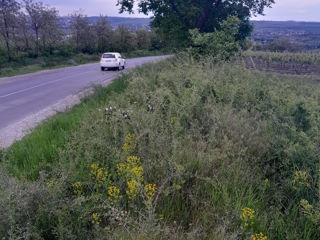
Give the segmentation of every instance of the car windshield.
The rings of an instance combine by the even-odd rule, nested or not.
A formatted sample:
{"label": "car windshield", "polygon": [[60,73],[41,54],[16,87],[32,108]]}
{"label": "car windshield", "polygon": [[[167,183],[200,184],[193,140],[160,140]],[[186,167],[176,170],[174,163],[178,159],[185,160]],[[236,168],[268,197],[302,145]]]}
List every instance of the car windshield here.
{"label": "car windshield", "polygon": [[117,57],[113,54],[103,54],[103,58],[115,58]]}

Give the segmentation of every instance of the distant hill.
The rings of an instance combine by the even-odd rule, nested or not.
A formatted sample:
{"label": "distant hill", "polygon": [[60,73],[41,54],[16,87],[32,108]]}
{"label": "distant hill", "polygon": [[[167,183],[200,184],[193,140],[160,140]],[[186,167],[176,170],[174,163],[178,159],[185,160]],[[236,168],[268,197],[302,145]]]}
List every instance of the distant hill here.
{"label": "distant hill", "polygon": [[305,49],[313,50],[314,49],[320,49],[320,22],[306,22],[284,21],[252,21],[254,26],[254,30],[252,35],[252,39],[259,42],[265,43],[274,40],[283,38],[287,38],[291,40],[291,41],[300,45]]}
{"label": "distant hill", "polygon": [[[138,29],[143,29],[150,30],[150,25],[151,19],[149,18],[138,18],[118,17],[107,17],[109,21],[113,28],[117,28],[118,25],[122,25],[125,26],[134,31]],[[63,26],[66,27],[67,27],[69,23],[71,18],[69,17],[62,17],[61,20]],[[100,16],[90,16],[92,17],[88,17],[90,23],[95,23],[99,17]]]}
{"label": "distant hill", "polygon": [[[292,41],[301,45],[306,49],[320,49],[320,22],[305,22],[283,21],[252,21],[254,28],[251,38],[256,41],[264,43],[277,39],[288,38]],[[110,24],[115,28],[119,25],[123,25],[134,31],[138,29],[143,29],[150,30],[150,22],[153,20],[149,18],[139,18],[117,17],[108,17]],[[70,17],[62,17],[62,23],[66,28],[70,20]],[[90,23],[95,23],[99,17],[97,16],[90,16],[89,19]]]}
{"label": "distant hill", "polygon": [[[111,25],[115,28],[119,25],[123,25],[133,30],[142,29],[150,30],[150,25],[151,19],[149,18],[135,18],[117,17],[108,17],[108,19]],[[89,21],[93,23],[97,21],[96,20],[100,17],[89,17]]]}

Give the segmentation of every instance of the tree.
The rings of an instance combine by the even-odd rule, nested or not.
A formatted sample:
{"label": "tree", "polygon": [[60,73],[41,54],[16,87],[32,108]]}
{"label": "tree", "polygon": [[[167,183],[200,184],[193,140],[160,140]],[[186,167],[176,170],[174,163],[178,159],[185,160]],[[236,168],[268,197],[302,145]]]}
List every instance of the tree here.
{"label": "tree", "polygon": [[92,26],[90,26],[88,17],[84,15],[83,15],[81,11],[76,11],[78,12],[74,12],[71,16],[70,29],[71,27],[72,37],[73,39],[76,44],[76,47],[77,51],[81,51],[87,53],[93,53],[95,46],[94,40],[95,42],[95,40]]}
{"label": "tree", "polygon": [[106,17],[102,16],[100,16],[100,17],[96,22],[94,26],[97,42],[97,48],[98,52],[102,53],[103,52],[107,50],[105,49],[110,49],[112,41],[113,33],[112,27]]}
{"label": "tree", "polygon": [[134,34],[129,31],[129,29],[123,26],[119,25],[117,29],[115,30],[113,40],[113,49],[118,50],[116,51],[129,52],[130,50],[134,50],[136,47],[136,39]]}
{"label": "tree", "polygon": [[53,47],[58,45],[60,42],[62,38],[62,34],[61,23],[60,25],[59,20],[58,11],[54,8],[45,8],[41,10],[41,16],[42,24],[40,30],[40,39],[42,43],[42,47],[44,51],[49,50],[49,53],[52,54]]}
{"label": "tree", "polygon": [[19,34],[18,33],[18,37],[23,43],[23,50],[27,50],[30,49],[30,44],[29,42],[32,36],[31,33],[28,23],[28,19],[26,14],[23,12],[19,12],[18,19],[18,28],[17,30]]}
{"label": "tree", "polygon": [[41,28],[42,22],[41,15],[41,11],[43,7],[43,4],[41,3],[35,3],[31,0],[24,0],[26,10],[30,18],[31,22],[31,27],[32,29],[35,33],[35,39],[36,49],[35,56],[38,57],[39,55],[39,29]]}
{"label": "tree", "polygon": [[40,42],[40,34],[43,46],[45,49],[47,41],[56,40],[57,32],[59,32],[60,26],[58,23],[58,12],[56,9],[47,7],[41,2],[35,2],[32,0],[24,0],[26,12],[28,13],[31,23],[31,28],[34,32],[35,36],[35,43],[36,47],[35,56],[37,57],[39,56]]}
{"label": "tree", "polygon": [[249,19],[251,15],[263,14],[265,7],[270,7],[274,2],[274,0],[118,0],[118,4],[120,7],[120,13],[126,12],[133,13],[134,4],[137,3],[139,11],[145,14],[152,13],[154,17],[152,24],[152,26],[159,29],[162,35],[168,39],[169,35],[177,44],[187,43],[186,39],[188,39],[188,30],[197,28],[201,32],[211,32],[215,29],[219,30],[221,22],[227,19],[230,15],[235,16],[241,21],[239,38],[244,39],[250,34],[251,30]]}
{"label": "tree", "polygon": [[19,3],[15,0],[0,0],[0,33],[3,38],[4,39],[7,50],[8,62],[12,61],[12,56],[10,44],[11,44],[11,38],[13,34],[12,28],[13,30],[17,24],[17,15],[20,9],[20,7]]}
{"label": "tree", "polygon": [[136,34],[137,44],[138,49],[149,49],[151,46],[151,34],[147,31],[143,29],[138,29],[140,30],[136,30]]}

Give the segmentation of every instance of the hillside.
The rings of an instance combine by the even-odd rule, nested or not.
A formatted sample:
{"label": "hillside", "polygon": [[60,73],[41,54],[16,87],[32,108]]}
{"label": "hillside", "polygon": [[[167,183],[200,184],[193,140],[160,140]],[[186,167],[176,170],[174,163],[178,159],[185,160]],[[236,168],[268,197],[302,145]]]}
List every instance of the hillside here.
{"label": "hillside", "polygon": [[320,22],[299,22],[289,21],[285,22],[275,21],[252,21],[254,26],[254,30],[252,35],[252,39],[259,42],[265,43],[270,41],[279,39],[284,38],[288,38],[293,42],[302,45],[304,49],[320,49]]}
{"label": "hillside", "polygon": [[[254,28],[251,38],[256,41],[263,43],[283,38],[287,38],[296,43],[302,45],[304,49],[311,50],[320,49],[320,22],[305,22],[283,21],[252,21]],[[123,25],[127,27],[132,30],[143,29],[150,30],[150,22],[153,20],[149,18],[138,18],[116,17],[108,17],[110,24],[115,28],[119,25]],[[94,23],[98,18],[97,16],[93,16],[88,18],[91,23]],[[63,24],[66,26],[71,18],[67,17],[63,18]]]}

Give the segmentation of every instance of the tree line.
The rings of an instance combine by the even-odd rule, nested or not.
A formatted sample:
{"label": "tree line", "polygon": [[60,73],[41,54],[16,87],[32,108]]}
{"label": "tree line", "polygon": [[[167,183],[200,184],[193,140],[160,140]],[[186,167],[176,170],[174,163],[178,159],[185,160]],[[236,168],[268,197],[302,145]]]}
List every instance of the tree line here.
{"label": "tree line", "polygon": [[[221,36],[223,27],[228,25],[237,30],[235,36],[229,37],[215,36],[215,40],[219,39],[220,48],[225,45],[224,39],[235,41],[242,46],[252,30],[249,20],[252,15],[263,14],[264,9],[272,5],[275,0],[204,0],[200,1],[182,0],[118,0],[119,11],[132,13],[136,3],[139,11],[146,14],[150,13],[154,16],[151,25],[153,31],[139,30],[133,32],[123,26],[119,26],[114,30],[105,16],[101,16],[94,24],[80,11],[74,12],[70,17],[67,25],[62,24],[62,20],[57,10],[36,0],[0,0],[0,61],[5,55],[8,62],[23,56],[36,58],[40,56],[60,55],[66,57],[76,53],[100,53],[106,51],[114,51],[129,52],[136,49],[144,49],[151,50],[165,48],[181,48],[193,46],[197,42],[196,48],[207,48],[211,52],[213,45],[209,43],[204,43],[205,40],[211,41],[212,36],[208,33],[216,33]],[[194,37],[201,38],[201,41],[195,41]],[[239,49],[233,44],[231,49]],[[231,23],[232,18],[237,24]],[[191,34],[197,31],[200,34]]]}
{"label": "tree line", "polygon": [[66,57],[76,53],[89,53],[87,54],[100,53],[106,51],[116,51],[127,52],[138,49],[144,49],[148,50],[159,49],[163,46],[155,33],[141,29],[133,32],[124,26],[119,26],[115,29],[112,28],[106,16],[102,16],[94,23],[90,23],[88,17],[78,10],[69,16],[66,26],[62,25],[62,19],[56,9],[38,1],[32,0],[0,0],[0,57],[7,59],[3,61],[10,62],[19,57],[30,57],[37,58],[40,56],[58,55]]}

